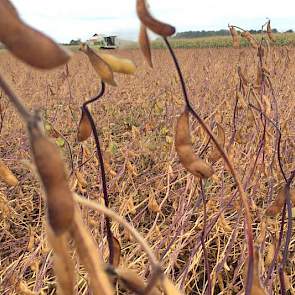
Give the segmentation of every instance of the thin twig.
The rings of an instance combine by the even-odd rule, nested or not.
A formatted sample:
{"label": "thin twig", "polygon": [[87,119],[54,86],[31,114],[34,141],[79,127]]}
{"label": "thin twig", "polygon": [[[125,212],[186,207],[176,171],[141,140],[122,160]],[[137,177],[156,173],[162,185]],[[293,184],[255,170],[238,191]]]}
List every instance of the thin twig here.
{"label": "thin twig", "polygon": [[205,243],[205,238],[206,240],[205,234],[207,223],[207,213],[206,198],[203,185],[202,179],[200,179],[201,194],[203,203],[203,227],[201,235],[201,243],[204,255],[204,258],[205,270],[207,274],[207,283],[208,281],[207,290],[207,294],[210,295],[211,295],[212,291],[211,274],[211,272],[208,258],[208,254]]}

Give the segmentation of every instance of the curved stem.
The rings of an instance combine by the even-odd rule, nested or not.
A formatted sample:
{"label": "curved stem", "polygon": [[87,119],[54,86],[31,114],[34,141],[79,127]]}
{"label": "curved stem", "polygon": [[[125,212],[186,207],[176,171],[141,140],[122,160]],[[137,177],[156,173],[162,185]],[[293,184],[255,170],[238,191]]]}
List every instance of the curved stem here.
{"label": "curved stem", "polygon": [[151,248],[137,230],[129,224],[126,220],[116,213],[110,209],[93,201],[85,199],[77,194],[74,194],[74,199],[79,203],[82,205],[92,209],[96,210],[114,220],[120,224],[130,232],[130,233],[136,241],[140,244],[142,248],[149,258],[150,261],[153,268],[157,270],[159,266],[159,262],[156,257],[154,253],[152,252]]}
{"label": "curved stem", "polygon": [[180,81],[185,102],[187,108],[190,112],[197,120],[212,140],[217,148],[228,167],[237,185],[240,196],[240,198],[245,210],[245,223],[246,225],[245,234],[247,238],[248,250],[248,265],[246,286],[245,291],[245,295],[249,295],[251,290],[253,279],[253,261],[254,247],[252,227],[252,220],[249,206],[247,198],[245,193],[243,189],[241,181],[232,163],[229,159],[223,148],[219,144],[217,139],[210,129],[209,129],[204,121],[193,108],[190,103],[187,93],[186,87],[182,73],[176,57],[172,48],[168,40],[164,37],[164,41],[170,53],[175,65]]}
{"label": "curved stem", "polygon": [[99,93],[94,97],[90,99],[83,104],[83,107],[87,106],[89,104],[94,102],[103,96],[105,92],[105,84],[102,80],[101,82],[101,88]]}
{"label": "curved stem", "polygon": [[248,31],[240,27],[235,25],[231,25],[231,26],[244,32]]}
{"label": "curved stem", "polygon": [[[105,84],[102,80],[101,85],[101,89],[97,96],[94,97],[87,101],[83,104],[82,109],[84,111],[88,118],[90,123],[94,138],[97,152],[97,154],[99,161],[101,176],[103,194],[104,198],[104,202],[106,207],[109,207],[109,200],[107,188],[107,183],[103,157],[100,145],[99,138],[96,126],[93,118],[87,106],[87,105],[96,101],[104,95],[105,89]],[[109,251],[109,263],[112,264],[113,262],[114,254],[113,235],[111,229],[111,220],[107,216],[105,220],[105,221]]]}

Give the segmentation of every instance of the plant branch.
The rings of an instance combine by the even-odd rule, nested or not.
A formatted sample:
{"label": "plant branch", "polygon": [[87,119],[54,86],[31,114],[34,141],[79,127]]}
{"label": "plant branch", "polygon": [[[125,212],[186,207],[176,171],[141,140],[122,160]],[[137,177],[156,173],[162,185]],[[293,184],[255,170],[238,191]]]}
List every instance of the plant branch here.
{"label": "plant branch", "polygon": [[180,81],[185,102],[187,108],[190,112],[198,121],[203,128],[212,140],[223,158],[229,169],[237,185],[240,196],[240,198],[245,210],[245,223],[246,225],[245,234],[247,238],[248,248],[248,265],[246,286],[245,295],[249,295],[251,290],[253,278],[253,271],[254,247],[252,227],[252,220],[249,206],[247,198],[242,186],[240,179],[232,163],[229,159],[223,148],[219,144],[217,139],[210,129],[209,129],[204,121],[193,108],[190,103],[187,93],[186,86],[184,80],[178,61],[170,44],[167,38],[163,37],[164,41],[170,53],[175,65]]}
{"label": "plant branch", "polygon": [[[100,145],[99,138],[96,126],[93,118],[87,106],[87,105],[96,101],[104,95],[105,89],[105,84],[102,80],[101,85],[101,89],[97,96],[94,97],[87,101],[83,104],[82,109],[84,111],[88,118],[91,126],[94,138],[100,167],[101,175],[102,186],[104,198],[105,206],[109,208],[109,200],[107,188],[107,183],[105,170],[103,157]],[[109,261],[111,265],[113,262],[114,254],[113,235],[111,229],[111,222],[110,220],[107,216],[105,222],[107,234],[107,238],[109,250]]]}
{"label": "plant branch", "polygon": [[79,203],[82,205],[95,210],[105,215],[114,220],[120,224],[126,229],[127,229],[136,241],[140,244],[142,248],[149,258],[149,259],[154,270],[158,270],[159,264],[158,260],[153,252],[151,248],[145,240],[135,228],[130,225],[127,221],[115,212],[108,208],[94,201],[85,199],[77,194],[74,194],[74,199]]}

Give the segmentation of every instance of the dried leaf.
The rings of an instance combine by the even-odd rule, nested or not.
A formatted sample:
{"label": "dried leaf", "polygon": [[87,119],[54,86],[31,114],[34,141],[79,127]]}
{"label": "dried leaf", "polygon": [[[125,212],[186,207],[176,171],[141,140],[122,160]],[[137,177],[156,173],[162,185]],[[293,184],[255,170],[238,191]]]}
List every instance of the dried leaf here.
{"label": "dried leaf", "polygon": [[236,97],[238,101],[239,105],[240,108],[243,109],[247,109],[248,106],[243,95],[238,91],[236,93]]}
{"label": "dried leaf", "polygon": [[152,190],[149,195],[148,209],[151,211],[156,213],[160,213],[161,211],[160,207],[157,202],[155,196],[155,194]]}
{"label": "dried leaf", "polygon": [[77,179],[79,183],[82,187],[83,188],[87,187],[87,183],[88,184],[82,173],[78,171],[76,171],[75,174]]}
{"label": "dried leaf", "polygon": [[142,23],[149,29],[155,33],[162,36],[167,37],[172,35],[176,32],[174,27],[170,25],[157,20],[150,13],[147,7],[146,2],[145,0],[137,0],[136,5],[137,14]]}
{"label": "dried leaf", "polygon": [[249,83],[248,79],[247,79],[242,71],[240,65],[238,68],[238,74],[241,81],[243,85],[247,86]]}
{"label": "dried leaf", "polygon": [[[266,210],[265,214],[268,216],[275,216],[281,212],[284,205],[286,196],[285,187],[284,187],[279,190],[279,191],[276,198],[272,203]],[[291,190],[290,191],[290,198],[294,205],[295,205],[295,189]]]}
{"label": "dried leaf", "polygon": [[148,63],[151,68],[153,67],[151,51],[150,45],[150,41],[148,35],[146,27],[141,23],[140,28],[139,38],[139,42],[140,48],[144,56]]}
{"label": "dried leaf", "polygon": [[36,295],[38,294],[30,290],[25,281],[20,281],[17,287],[17,291],[19,295]]}
{"label": "dried leaf", "polygon": [[50,69],[66,63],[70,59],[70,54],[59,46],[51,39],[42,33],[34,29],[22,22],[10,1],[6,0],[0,0],[0,40],[7,48],[10,52],[23,61],[35,67],[43,69]]}
{"label": "dried leaf", "polygon": [[271,113],[272,105],[271,107],[271,102],[269,97],[265,95],[262,95],[262,101],[264,106],[265,112],[265,114],[269,117]]}

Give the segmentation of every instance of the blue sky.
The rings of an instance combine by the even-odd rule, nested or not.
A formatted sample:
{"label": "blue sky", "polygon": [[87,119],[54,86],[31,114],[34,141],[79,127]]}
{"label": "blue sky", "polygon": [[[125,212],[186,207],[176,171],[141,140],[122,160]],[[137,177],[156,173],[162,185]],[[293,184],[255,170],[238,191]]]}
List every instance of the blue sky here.
{"label": "blue sky", "polygon": [[[135,0],[52,0],[48,1],[36,0],[11,0],[17,8],[22,18],[28,23],[49,35],[59,42],[67,42],[73,39],[82,38],[80,39],[85,40],[95,33],[113,33],[117,34],[122,38],[135,40],[137,36],[139,24],[135,11]],[[149,3],[153,14],[161,20],[169,22],[175,26],[178,32],[188,30],[215,30],[226,28],[228,23],[234,24],[247,29],[259,29],[266,20],[267,17],[271,19],[272,25],[280,31],[291,29],[295,30],[295,0],[289,0],[274,1],[256,0],[239,1],[235,0],[222,1],[218,0],[207,0],[203,1],[193,0],[150,0]]]}

